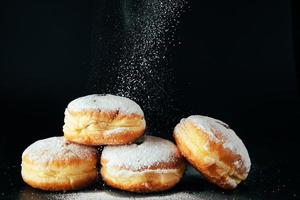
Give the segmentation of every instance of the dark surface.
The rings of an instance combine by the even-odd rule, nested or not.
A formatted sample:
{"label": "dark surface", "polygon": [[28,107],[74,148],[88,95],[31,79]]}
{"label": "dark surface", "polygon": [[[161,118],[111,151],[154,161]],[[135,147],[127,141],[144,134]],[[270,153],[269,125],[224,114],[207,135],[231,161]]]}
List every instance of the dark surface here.
{"label": "dark surface", "polygon": [[[235,190],[229,192],[218,189],[192,174],[186,176],[180,184],[170,191],[158,195],[176,199],[172,194],[180,192],[192,192],[197,197],[205,199],[299,199],[299,170],[298,151],[300,113],[297,70],[294,58],[299,58],[299,30],[292,27],[292,22],[297,23],[296,18],[292,19],[291,11],[297,12],[296,2],[291,8],[291,1],[283,0],[237,1],[189,1],[189,7],[182,16],[176,35],[181,42],[180,46],[169,49],[170,65],[174,71],[176,93],[170,96],[176,100],[174,104],[179,111],[175,113],[168,113],[174,119],[170,126],[165,126],[164,118],[155,119],[147,118],[148,121],[159,121],[148,129],[150,134],[158,135],[152,132],[153,128],[164,130],[160,137],[169,138],[176,123],[183,117],[193,114],[203,114],[218,118],[230,124],[247,146],[253,165],[248,180]],[[28,1],[1,1],[1,55],[0,81],[1,95],[0,102],[1,110],[0,159],[0,199],[43,199],[60,195],[56,193],[46,193],[32,189],[24,184],[20,176],[21,151],[36,140],[56,135],[62,135],[63,113],[68,102],[77,97],[91,93],[101,93],[105,88],[94,79],[104,79],[110,75],[106,69],[113,58],[108,54],[102,54],[112,44],[107,40],[104,46],[97,47],[97,37],[103,33],[115,32],[114,19],[109,19],[105,29],[99,28],[99,9],[95,5],[111,4],[110,10],[100,7],[105,12],[113,12],[113,16],[118,16],[118,1],[108,0],[80,1]],[[113,190],[101,194],[103,184],[99,184],[86,192],[100,191],[99,198],[104,198],[108,195],[123,197],[136,197],[143,198],[144,196]],[[94,68],[102,68],[100,76],[94,76]],[[102,58],[98,59],[96,55],[101,54]],[[293,46],[297,50],[294,56]],[[293,37],[298,42],[293,44]],[[146,196],[155,197],[156,194]]]}

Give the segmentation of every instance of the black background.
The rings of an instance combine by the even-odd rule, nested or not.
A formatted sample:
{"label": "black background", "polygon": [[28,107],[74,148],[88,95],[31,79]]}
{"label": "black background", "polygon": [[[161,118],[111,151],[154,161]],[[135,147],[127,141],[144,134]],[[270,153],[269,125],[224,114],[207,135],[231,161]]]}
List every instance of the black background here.
{"label": "black background", "polygon": [[[177,98],[176,105],[180,112],[170,113],[177,122],[181,117],[197,114],[209,115],[227,122],[243,140],[247,147],[253,162],[265,168],[273,178],[268,187],[271,193],[276,186],[274,182],[281,180],[287,187],[274,193],[279,197],[296,198],[295,188],[298,183],[299,173],[296,169],[300,167],[295,160],[299,135],[298,125],[300,121],[299,96],[296,60],[298,54],[293,50],[297,48],[297,27],[292,25],[296,20],[296,5],[287,0],[235,1],[190,1],[175,35],[182,45],[170,49],[170,66],[174,69],[176,93],[172,98]],[[95,85],[94,67],[105,67],[95,54],[97,45],[97,34],[101,34],[98,29],[99,5],[106,6],[111,9],[104,12],[114,12],[113,16],[118,16],[118,10],[112,10],[120,1],[48,1],[31,1],[1,1],[1,57],[0,80],[1,96],[0,100],[1,110],[0,159],[2,167],[8,165],[19,166],[22,151],[35,140],[55,135],[62,135],[63,113],[68,102],[77,97],[91,93],[101,93],[103,89],[101,85]],[[164,127],[163,119],[159,119],[162,123],[156,126],[166,131],[161,137],[169,137],[173,127]],[[114,22],[114,17],[111,23],[107,23],[107,31],[115,31],[109,29]],[[10,185],[3,183],[4,189],[9,190]],[[14,178],[20,178],[16,174]]]}

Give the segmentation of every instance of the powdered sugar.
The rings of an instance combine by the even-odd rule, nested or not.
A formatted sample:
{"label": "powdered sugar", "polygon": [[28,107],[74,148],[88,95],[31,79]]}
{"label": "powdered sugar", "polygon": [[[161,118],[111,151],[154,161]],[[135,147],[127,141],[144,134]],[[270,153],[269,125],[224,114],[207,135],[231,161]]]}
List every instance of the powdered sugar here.
{"label": "powdered sugar", "polygon": [[163,174],[170,173],[174,173],[178,172],[178,169],[150,169],[144,170],[140,172],[138,172],[127,170],[116,170],[112,169],[111,171],[110,169],[108,173],[116,176],[120,176],[124,175],[135,176],[135,175],[140,176],[141,174],[148,173],[156,173]]}
{"label": "powdered sugar", "polygon": [[[113,5],[106,9],[102,6],[107,4],[100,1],[95,5],[103,5],[95,8],[99,19],[95,20],[92,46],[94,51],[93,56],[92,72],[90,78],[88,89],[93,92],[110,93],[127,97],[139,103],[150,120],[148,124],[148,130],[158,133],[165,133],[175,123],[176,119],[171,113],[178,112],[177,101],[179,96],[182,98],[177,87],[174,87],[175,81],[173,62],[177,62],[172,57],[174,47],[179,47],[181,43],[176,31],[177,26],[180,22],[181,13],[184,12],[187,4],[187,0],[153,0],[123,1],[116,3],[111,3],[115,1],[108,1]],[[102,12],[113,8],[113,12],[107,14]],[[114,17],[115,12],[120,19]],[[110,23],[106,25],[106,18]],[[165,123],[159,123],[163,119]]]}
{"label": "powdered sugar", "polygon": [[235,153],[240,155],[243,162],[244,163],[247,170],[248,171],[250,170],[251,162],[249,157],[248,152],[245,146],[241,140],[229,126],[225,123],[219,120],[210,117],[198,115],[193,115],[183,120],[185,120],[190,121],[200,128],[209,135],[210,139],[218,143],[222,143],[224,148],[225,148],[229,149]]}
{"label": "powdered sugar", "polygon": [[23,157],[27,156],[29,160],[36,162],[43,163],[49,162],[57,160],[67,160],[75,158],[83,160],[87,160],[92,158],[90,157],[96,154],[97,154],[97,150],[94,148],[77,144],[71,143],[64,139],[64,137],[50,137],[50,138],[39,140],[27,147],[23,153],[22,156]]}
{"label": "powdered sugar", "polygon": [[104,134],[106,136],[114,135],[115,134],[119,134],[125,132],[127,132],[125,131],[129,129],[127,128],[120,127],[118,128],[117,128],[109,130],[104,131],[103,135]]}
{"label": "powdered sugar", "polygon": [[186,192],[182,192],[170,193],[154,195],[153,194],[149,195],[145,195],[145,193],[142,198],[140,195],[131,193],[130,195],[126,193],[122,193],[110,191],[105,191],[98,190],[100,191],[88,191],[72,193],[61,193],[57,194],[52,198],[49,199],[54,200],[98,200],[102,199],[107,200],[116,200],[133,199],[154,200],[175,200],[173,199],[197,200],[201,199],[201,195],[197,194],[198,193]]}
{"label": "powdered sugar", "polygon": [[135,144],[119,146],[106,146],[103,151],[101,159],[105,159],[107,162],[107,166],[115,166],[124,167],[131,170],[136,171],[140,169],[145,168],[156,165],[161,162],[169,162],[177,158],[179,155],[178,151],[175,145],[171,142],[167,140],[160,138],[152,136],[145,136],[145,140],[139,145]]}
{"label": "powdered sugar", "polygon": [[91,94],[93,95],[89,95],[82,97],[78,98],[69,103],[68,108],[69,109],[73,111],[80,111],[92,109],[99,110],[108,111],[106,112],[113,111],[119,111],[125,114],[136,114],[144,116],[143,112],[139,105],[133,101],[127,98],[109,94],[105,95],[97,94]]}

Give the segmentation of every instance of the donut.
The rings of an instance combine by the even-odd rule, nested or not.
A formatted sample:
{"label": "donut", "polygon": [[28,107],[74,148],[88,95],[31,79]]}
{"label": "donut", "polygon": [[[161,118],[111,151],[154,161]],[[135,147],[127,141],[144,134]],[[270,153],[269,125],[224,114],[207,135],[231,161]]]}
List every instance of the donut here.
{"label": "donut", "polygon": [[137,103],[127,98],[108,94],[106,95],[93,94],[75,99],[69,103],[65,111],[65,116],[63,130],[65,138],[70,141],[81,144],[90,145],[114,145],[127,144],[131,143],[140,137],[144,132],[146,124],[143,111]]}
{"label": "donut", "polygon": [[242,141],[228,125],[221,121],[210,117],[198,115],[193,115],[189,117],[182,119],[176,126],[173,133],[178,148],[181,153],[189,162],[196,169],[209,181],[225,189],[234,189],[242,181],[246,179],[250,170],[251,162],[246,148]]}
{"label": "donut", "polygon": [[62,137],[53,137],[37,141],[26,148],[22,155],[21,174],[24,181],[29,185],[35,188],[52,191],[69,190],[75,190],[86,187],[94,182],[97,178],[97,174],[98,174],[96,166],[97,160],[97,151],[95,148],[71,143],[66,140]]}
{"label": "donut", "polygon": [[101,162],[101,169],[100,171],[103,181],[108,185],[115,188],[132,192],[154,192],[163,191],[171,188],[179,182],[185,170],[185,163],[177,148],[172,142],[158,137],[150,136],[145,136],[141,143],[135,144],[116,146],[108,146],[104,147],[101,157],[100,164]]}

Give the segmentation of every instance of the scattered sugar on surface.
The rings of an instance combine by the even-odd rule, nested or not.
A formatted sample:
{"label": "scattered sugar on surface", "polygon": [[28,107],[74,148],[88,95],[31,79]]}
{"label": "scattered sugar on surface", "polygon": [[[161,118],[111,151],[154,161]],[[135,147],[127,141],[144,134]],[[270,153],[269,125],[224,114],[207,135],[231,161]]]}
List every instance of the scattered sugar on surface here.
{"label": "scattered sugar on surface", "polygon": [[22,157],[27,156],[29,160],[44,163],[53,161],[58,160],[66,160],[74,158],[81,159],[83,160],[90,159],[92,155],[97,153],[97,150],[94,148],[82,145],[71,143],[65,140],[64,137],[50,137],[50,138],[39,140],[32,144],[28,147],[25,150],[22,155]]}
{"label": "scattered sugar on surface", "polygon": [[91,94],[93,95],[89,95],[78,98],[70,102],[68,106],[68,109],[75,111],[80,111],[88,109],[94,109],[106,111],[119,111],[125,114],[138,114],[143,116],[144,115],[142,110],[138,104],[128,98],[114,95],[106,94],[107,95],[95,94]]}
{"label": "scattered sugar on surface", "polygon": [[[244,163],[247,170],[248,171],[250,170],[251,162],[246,148],[242,141],[236,134],[227,124],[219,120],[210,117],[198,115],[193,115],[183,120],[186,120],[194,122],[193,123],[207,133],[212,140],[218,143],[223,143],[224,148],[228,148],[229,149],[235,153],[240,155]],[[237,166],[241,163],[236,163]]]}
{"label": "scattered sugar on surface", "polygon": [[124,167],[136,171],[140,169],[148,166],[152,166],[161,162],[165,162],[172,161],[177,155],[178,157],[178,152],[176,146],[171,142],[167,140],[161,138],[150,136],[145,136],[145,140],[139,145],[135,144],[119,146],[108,146],[104,147],[101,158],[105,159],[107,162],[107,166],[117,166]]}
{"label": "scattered sugar on surface", "polygon": [[155,200],[168,200],[181,199],[194,200],[198,200],[200,196],[195,193],[182,192],[178,192],[170,194],[145,195],[141,196],[140,194],[134,194],[128,195],[128,193],[124,193],[124,195],[121,195],[117,193],[106,191],[96,191],[94,192],[85,192],[73,193],[59,194],[52,198],[50,199],[55,200],[96,200],[100,199],[111,200],[132,199],[136,199]]}

